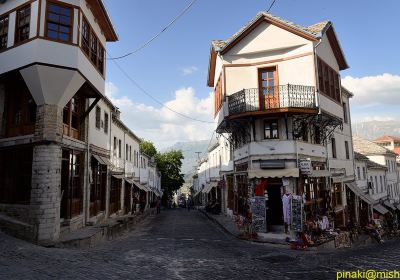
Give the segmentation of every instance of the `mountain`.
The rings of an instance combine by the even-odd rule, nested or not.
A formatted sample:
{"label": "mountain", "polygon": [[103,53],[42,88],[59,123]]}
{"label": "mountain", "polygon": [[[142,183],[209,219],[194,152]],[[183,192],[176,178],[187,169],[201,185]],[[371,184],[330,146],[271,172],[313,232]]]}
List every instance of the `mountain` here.
{"label": "mountain", "polygon": [[[206,154],[209,142],[209,140],[200,140],[202,141],[179,142],[168,148],[163,151],[174,150],[181,150],[183,154],[184,158],[181,171],[185,176],[186,182],[191,177],[194,172],[194,168],[197,164],[198,156],[202,157]],[[195,152],[201,152],[200,156]]]}
{"label": "mountain", "polygon": [[392,120],[390,121],[370,121],[353,123],[352,126],[353,135],[356,135],[369,140],[373,140],[383,135],[400,136],[400,121]]}

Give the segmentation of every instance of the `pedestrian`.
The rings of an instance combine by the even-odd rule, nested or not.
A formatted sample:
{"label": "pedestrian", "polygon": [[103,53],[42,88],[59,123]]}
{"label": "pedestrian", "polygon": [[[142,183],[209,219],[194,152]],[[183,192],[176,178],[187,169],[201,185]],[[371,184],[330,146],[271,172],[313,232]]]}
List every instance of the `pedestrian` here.
{"label": "pedestrian", "polygon": [[159,197],[158,197],[156,202],[157,212],[155,213],[160,214],[161,201]]}
{"label": "pedestrian", "polygon": [[187,202],[187,208],[189,212],[192,205],[192,200],[190,196],[189,195]]}

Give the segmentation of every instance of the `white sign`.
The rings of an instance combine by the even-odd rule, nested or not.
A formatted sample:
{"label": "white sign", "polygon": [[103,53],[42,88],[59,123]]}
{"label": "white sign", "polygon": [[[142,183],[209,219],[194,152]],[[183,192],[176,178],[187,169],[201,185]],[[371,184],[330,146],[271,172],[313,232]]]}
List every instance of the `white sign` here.
{"label": "white sign", "polygon": [[301,173],[305,175],[311,175],[312,170],[312,166],[311,161],[312,160],[302,159],[299,161],[299,165]]}

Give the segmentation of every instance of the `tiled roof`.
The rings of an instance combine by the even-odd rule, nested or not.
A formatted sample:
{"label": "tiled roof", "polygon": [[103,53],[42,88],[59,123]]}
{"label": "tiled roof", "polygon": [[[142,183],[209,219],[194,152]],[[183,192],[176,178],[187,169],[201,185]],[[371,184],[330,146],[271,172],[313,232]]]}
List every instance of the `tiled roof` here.
{"label": "tiled roof", "polygon": [[400,147],[396,147],[395,149],[394,147],[394,152],[398,155],[400,155]]}
{"label": "tiled roof", "polygon": [[353,139],[354,151],[360,153],[364,155],[395,155],[395,153],[379,145],[368,140],[362,138],[358,136],[353,136]]}
{"label": "tiled roof", "polygon": [[388,135],[384,135],[380,137],[379,137],[374,140],[374,142],[383,141],[400,141],[400,137],[392,136]]}
{"label": "tiled roof", "polygon": [[368,160],[367,163],[367,168],[370,169],[382,169],[387,170],[387,167],[379,164],[370,160]]}
{"label": "tiled roof", "polygon": [[368,157],[367,157],[364,155],[360,153],[356,152],[354,152],[354,156],[355,160],[364,161],[369,161]]}
{"label": "tiled roof", "polygon": [[316,38],[319,38],[327,26],[331,25],[330,21],[325,21],[311,25],[307,27],[304,27],[274,15],[261,11],[246,24],[237,32],[228,39],[224,41],[225,40],[216,40],[212,41],[213,48],[217,51],[221,50],[232,42],[238,37],[248,28],[262,17],[266,17],[280,22],[281,23],[291,27]]}

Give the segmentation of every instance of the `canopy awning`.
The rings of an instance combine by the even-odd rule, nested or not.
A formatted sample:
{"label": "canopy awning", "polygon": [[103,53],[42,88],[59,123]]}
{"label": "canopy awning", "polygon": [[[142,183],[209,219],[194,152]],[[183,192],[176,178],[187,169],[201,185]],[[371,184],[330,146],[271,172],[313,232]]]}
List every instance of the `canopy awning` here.
{"label": "canopy awning", "polygon": [[367,194],[364,194],[362,190],[358,187],[357,186],[355,182],[351,182],[349,183],[345,183],[345,184],[352,192],[363,200],[367,203],[372,205],[374,204],[374,200]]}
{"label": "canopy awning", "polygon": [[396,210],[396,207],[388,201],[384,201],[384,205],[387,207],[389,208],[387,209]]}
{"label": "canopy awning", "polygon": [[129,178],[125,178],[125,181],[129,183],[130,184],[134,184],[134,183],[133,179]]}
{"label": "canopy awning", "polygon": [[294,177],[299,177],[299,169],[297,168],[287,168],[285,169],[280,169],[260,170],[250,170],[248,173],[248,177],[249,179],[256,178],[273,178]]}
{"label": "canopy awning", "polygon": [[105,157],[104,157],[94,154],[91,155],[102,165],[107,165],[111,166],[112,165],[110,161]]}
{"label": "canopy awning", "polygon": [[209,193],[210,191],[213,187],[217,187],[218,186],[218,182],[210,182],[209,184],[208,182],[202,191],[204,193]]}
{"label": "canopy awning", "polygon": [[374,206],[373,205],[374,210],[375,210],[380,213],[384,215],[385,214],[390,211],[386,209],[386,208],[379,204],[378,204]]}
{"label": "canopy awning", "polygon": [[148,191],[147,187],[143,185],[136,181],[133,181],[133,184],[140,189],[147,192]]}
{"label": "canopy awning", "polygon": [[310,177],[329,177],[331,176],[331,172],[328,170],[312,170],[310,175],[307,176]]}
{"label": "canopy awning", "polygon": [[111,174],[111,176],[117,179],[123,179],[126,177],[122,174]]}

